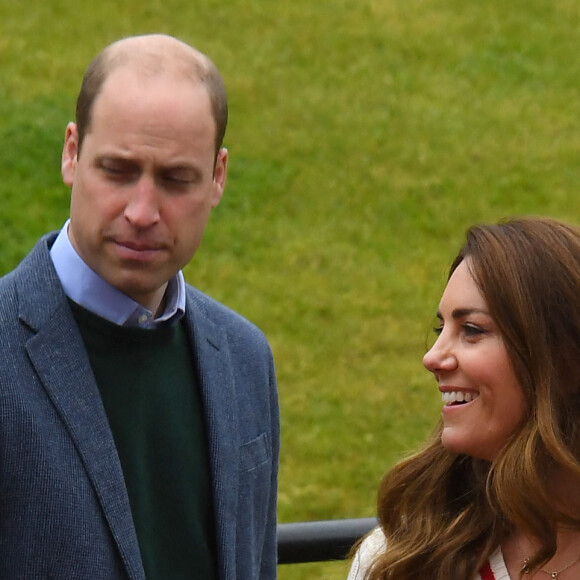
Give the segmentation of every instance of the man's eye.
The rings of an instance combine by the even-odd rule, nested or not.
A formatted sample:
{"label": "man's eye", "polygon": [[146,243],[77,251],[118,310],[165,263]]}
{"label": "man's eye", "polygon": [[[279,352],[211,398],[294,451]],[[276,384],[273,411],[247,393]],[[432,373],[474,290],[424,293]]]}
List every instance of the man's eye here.
{"label": "man's eye", "polygon": [[114,175],[119,175],[123,173],[123,171],[121,168],[110,166],[102,166],[102,169],[107,173]]}
{"label": "man's eye", "polygon": [[123,166],[115,165],[102,164],[101,169],[105,174],[111,177],[118,178],[123,177],[130,174],[131,172],[128,168]]}
{"label": "man's eye", "polygon": [[114,179],[131,179],[139,172],[139,168],[132,163],[109,159],[105,159],[98,163],[98,168],[107,176]]}
{"label": "man's eye", "polygon": [[171,171],[163,174],[162,175],[163,180],[171,184],[185,186],[194,184],[200,180],[198,174],[188,171]]}
{"label": "man's eye", "polygon": [[166,180],[171,183],[179,185],[187,185],[192,183],[192,179],[186,177],[170,175],[166,177]]}

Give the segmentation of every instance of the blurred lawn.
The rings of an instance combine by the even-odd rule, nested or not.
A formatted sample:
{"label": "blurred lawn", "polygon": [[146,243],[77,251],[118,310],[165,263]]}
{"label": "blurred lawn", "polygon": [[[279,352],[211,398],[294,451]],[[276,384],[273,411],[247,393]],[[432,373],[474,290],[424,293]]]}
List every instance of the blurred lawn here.
{"label": "blurred lawn", "polygon": [[[209,54],[223,73],[229,90],[231,121],[226,138],[231,157],[226,196],[212,218],[202,250],[185,273],[189,281],[259,324],[271,340],[277,362],[283,422],[283,440],[279,510],[280,522],[373,516],[376,486],[383,471],[420,441],[435,423],[439,412],[438,394],[420,363],[448,265],[469,224],[517,214],[544,214],[580,223],[580,57],[580,5],[574,0],[527,0],[472,2],[429,0],[216,1],[150,0],[82,4],[68,0],[0,0],[0,272],[13,268],[43,232],[60,227],[68,215],[68,193],[59,176],[61,142],[85,65],[102,46],[123,35],[154,31],[175,34]],[[280,567],[282,580],[346,578],[346,563]]]}

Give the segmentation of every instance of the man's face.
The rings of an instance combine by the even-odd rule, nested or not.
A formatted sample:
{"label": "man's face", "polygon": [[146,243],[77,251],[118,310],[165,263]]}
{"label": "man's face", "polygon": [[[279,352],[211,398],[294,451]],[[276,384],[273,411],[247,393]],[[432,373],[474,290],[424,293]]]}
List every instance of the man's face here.
{"label": "man's face", "polygon": [[122,68],[111,72],[94,104],[90,128],[85,137],[79,155],[77,130],[74,122],[68,125],[63,152],[62,173],[65,184],[72,187],[69,235],[72,244],[83,260],[107,282],[154,312],[159,308],[168,280],[192,258],[200,243],[210,212],[220,201],[225,183],[227,151],[222,148],[215,163],[215,127],[208,94],[202,85],[163,73],[150,77],[136,76],[131,70]]}

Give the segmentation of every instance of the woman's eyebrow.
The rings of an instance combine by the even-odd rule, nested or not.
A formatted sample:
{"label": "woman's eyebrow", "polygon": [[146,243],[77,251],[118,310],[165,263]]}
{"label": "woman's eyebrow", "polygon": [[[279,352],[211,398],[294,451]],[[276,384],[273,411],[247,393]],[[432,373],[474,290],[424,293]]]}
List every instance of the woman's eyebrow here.
{"label": "woman's eyebrow", "polygon": [[479,308],[457,308],[452,311],[452,318],[457,319],[462,318],[474,314],[481,314],[490,315],[486,310]]}
{"label": "woman's eyebrow", "polygon": [[[459,319],[474,314],[484,314],[489,316],[489,314],[486,310],[479,308],[457,308],[452,311],[451,315],[453,319]],[[443,320],[443,316],[440,311],[437,311],[436,316],[439,320]]]}

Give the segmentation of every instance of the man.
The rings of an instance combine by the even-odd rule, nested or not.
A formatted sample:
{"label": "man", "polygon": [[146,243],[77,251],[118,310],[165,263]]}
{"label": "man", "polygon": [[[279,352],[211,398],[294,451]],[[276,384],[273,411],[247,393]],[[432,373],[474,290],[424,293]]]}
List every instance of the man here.
{"label": "man", "polygon": [[77,104],[77,122],[67,126],[62,159],[63,181],[71,190],[70,219],[60,232],[44,236],[21,264],[0,281],[0,578],[143,579],[270,579],[276,576],[276,491],[279,442],[279,416],[271,350],[261,332],[242,318],[185,283],[181,271],[196,252],[211,211],[221,200],[226,178],[227,150],[221,147],[227,119],[225,91],[219,73],[207,57],[170,36],[150,35],[119,40],[100,53],[86,71]]}

